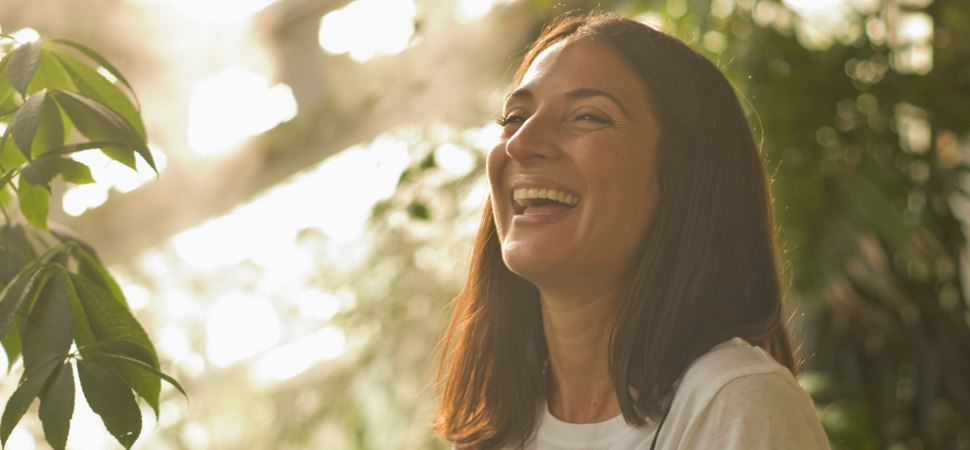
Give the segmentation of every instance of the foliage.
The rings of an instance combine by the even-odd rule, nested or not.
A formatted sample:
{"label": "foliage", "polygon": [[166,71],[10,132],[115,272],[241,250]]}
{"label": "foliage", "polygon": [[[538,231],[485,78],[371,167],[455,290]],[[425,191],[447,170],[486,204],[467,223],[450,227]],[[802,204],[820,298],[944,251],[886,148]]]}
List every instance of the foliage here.
{"label": "foliage", "polygon": [[[55,448],[65,448],[75,401],[75,366],[83,393],[93,411],[100,415],[108,431],[127,449],[135,442],[141,430],[141,414],[134,393],[146,401],[158,415],[161,379],[183,391],[176,381],[160,371],[158,358],[150,339],[130,311],[120,287],[89,245],[66,233],[50,229],[47,222],[53,180],[59,176],[64,182],[76,184],[94,183],[89,167],[71,158],[74,152],[95,149],[134,169],[137,153],[155,170],[154,160],[147,146],[145,129],[130,86],[121,73],[98,53],[76,42],[61,39],[21,43],[5,36],[0,53],[0,124],[5,125],[0,143],[0,188],[3,194],[16,193],[2,203],[4,221],[0,229],[0,332],[9,367],[22,358],[24,371],[0,418],[0,441],[4,444],[35,398],[40,400],[39,416],[48,443]],[[25,223],[7,211],[15,198]],[[127,95],[112,79],[128,90]]]}

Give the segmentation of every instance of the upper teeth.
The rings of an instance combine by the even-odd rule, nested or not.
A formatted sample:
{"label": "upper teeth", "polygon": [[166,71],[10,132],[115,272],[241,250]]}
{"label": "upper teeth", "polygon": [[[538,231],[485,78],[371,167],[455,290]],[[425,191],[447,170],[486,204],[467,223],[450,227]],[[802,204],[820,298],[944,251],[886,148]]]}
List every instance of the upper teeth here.
{"label": "upper teeth", "polygon": [[522,188],[514,190],[513,195],[515,202],[521,206],[529,206],[530,200],[539,199],[548,199],[571,206],[578,204],[578,197],[574,195],[556,189],[540,188]]}

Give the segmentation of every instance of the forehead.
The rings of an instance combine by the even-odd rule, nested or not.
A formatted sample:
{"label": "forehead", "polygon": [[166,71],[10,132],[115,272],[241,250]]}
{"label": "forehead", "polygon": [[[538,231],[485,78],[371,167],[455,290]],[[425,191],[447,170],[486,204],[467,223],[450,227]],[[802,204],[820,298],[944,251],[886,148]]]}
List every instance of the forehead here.
{"label": "forehead", "polygon": [[546,89],[571,89],[579,87],[589,87],[607,90],[622,98],[631,100],[638,99],[647,100],[647,89],[643,82],[624,59],[614,50],[606,45],[586,39],[560,41],[540,53],[528,68],[519,84],[514,90],[527,89],[531,91]]}

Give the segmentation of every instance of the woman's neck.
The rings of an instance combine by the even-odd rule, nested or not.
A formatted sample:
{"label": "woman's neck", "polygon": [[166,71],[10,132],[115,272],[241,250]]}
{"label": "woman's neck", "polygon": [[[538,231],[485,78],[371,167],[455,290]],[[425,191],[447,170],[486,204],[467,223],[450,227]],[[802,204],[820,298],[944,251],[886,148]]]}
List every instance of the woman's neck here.
{"label": "woman's neck", "polygon": [[550,356],[551,383],[548,395],[548,406],[551,413],[562,421],[573,423],[596,423],[615,417],[620,411],[609,369],[609,349],[611,332],[617,313],[615,295],[611,293],[591,300],[552,298],[543,294],[541,299],[544,330]]}

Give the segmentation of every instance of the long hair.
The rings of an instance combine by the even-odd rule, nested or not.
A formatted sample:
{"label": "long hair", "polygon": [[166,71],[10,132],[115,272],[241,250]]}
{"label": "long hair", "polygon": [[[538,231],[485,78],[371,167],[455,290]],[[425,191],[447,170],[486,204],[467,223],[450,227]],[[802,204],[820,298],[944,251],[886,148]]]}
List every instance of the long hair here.
{"label": "long hair", "polygon": [[[609,15],[565,16],[548,26],[528,51],[516,75],[516,85],[537,56],[552,45],[565,40],[591,40],[616,50],[644,82],[662,132],[657,152],[658,205],[624,289],[619,316],[613,329],[609,357],[614,387],[625,421],[638,426],[663,415],[675,382],[696,358],[718,343],[737,336],[763,348],[794,373],[796,369],[789,337],[785,328],[767,182],[758,149],[732,86],[713,64],[680,41],[642,23]],[[490,205],[485,207],[467,282],[455,300],[455,311],[441,343],[442,354],[438,374],[440,401],[436,432],[464,448],[491,448],[528,441],[546,394],[543,371],[548,352],[543,334],[538,289],[509,270],[504,263]]]}

